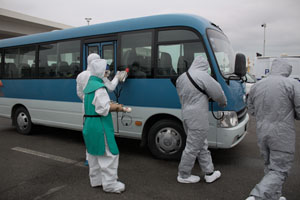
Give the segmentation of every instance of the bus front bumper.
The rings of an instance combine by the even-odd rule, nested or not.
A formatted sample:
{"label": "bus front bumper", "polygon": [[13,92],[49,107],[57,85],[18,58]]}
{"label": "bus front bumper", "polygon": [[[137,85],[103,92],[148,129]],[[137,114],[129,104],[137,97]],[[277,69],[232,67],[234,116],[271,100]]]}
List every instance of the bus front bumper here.
{"label": "bus front bumper", "polygon": [[243,121],[240,122],[237,126],[230,128],[218,128],[217,135],[217,143],[216,148],[231,148],[235,146],[243,140],[247,133],[249,119],[249,115],[247,113]]}

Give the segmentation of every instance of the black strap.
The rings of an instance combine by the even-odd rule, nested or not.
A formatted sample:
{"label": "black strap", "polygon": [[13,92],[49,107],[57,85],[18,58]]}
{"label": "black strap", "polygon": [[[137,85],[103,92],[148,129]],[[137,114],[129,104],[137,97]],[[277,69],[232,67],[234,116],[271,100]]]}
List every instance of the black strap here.
{"label": "black strap", "polygon": [[84,115],[85,119],[87,117],[102,117],[102,115]]}
{"label": "black strap", "polygon": [[204,90],[197,85],[188,72],[187,70],[186,73],[188,78],[191,82],[197,89],[208,97],[209,97],[205,90]]}

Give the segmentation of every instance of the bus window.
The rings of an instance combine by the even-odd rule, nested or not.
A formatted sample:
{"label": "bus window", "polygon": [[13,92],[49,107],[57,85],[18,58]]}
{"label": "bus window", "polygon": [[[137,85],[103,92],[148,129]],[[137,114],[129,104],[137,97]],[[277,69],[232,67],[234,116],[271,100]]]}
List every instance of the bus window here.
{"label": "bus window", "polygon": [[209,40],[212,47],[218,64],[221,72],[223,76],[227,77],[231,75],[234,71],[235,61],[235,55],[230,43],[226,36],[219,32],[214,30],[209,29],[207,32],[208,36],[209,36]]}
{"label": "bus window", "polygon": [[11,48],[13,49],[6,49],[5,52],[5,56],[4,60],[5,64],[5,71],[4,78],[19,78],[20,76],[19,71],[17,67],[18,63],[18,55],[19,49],[15,48]]}
{"label": "bus window", "polygon": [[73,41],[61,42],[56,44],[52,44],[40,45],[39,52],[39,77],[52,78],[69,78],[76,77],[80,71],[80,40]]}
{"label": "bus window", "polygon": [[115,56],[114,47],[114,43],[109,44],[101,45],[102,47],[102,53],[101,57],[107,61],[107,67],[110,71],[110,75],[109,75],[108,79],[111,80],[114,78],[115,74]]}
{"label": "bus window", "polygon": [[89,54],[94,53],[99,54],[99,47],[97,46],[88,46],[88,55],[91,55]]}
{"label": "bus window", "polygon": [[47,44],[45,45],[40,45],[39,48],[39,68],[38,66],[39,75],[37,75],[41,78],[55,78],[57,70],[56,71],[57,65],[57,44]]}
{"label": "bus window", "polygon": [[197,36],[194,32],[186,30],[169,30],[165,31],[158,31],[158,43],[159,41],[158,50],[158,65],[156,73],[157,77],[170,76],[177,76],[185,72],[189,68],[193,61],[196,56],[200,55],[207,59],[205,51],[203,42]]}
{"label": "bus window", "polygon": [[162,30],[164,31],[159,31],[158,38],[158,42],[162,42],[177,41],[195,40],[199,40],[199,37],[193,32],[189,30]]}
{"label": "bus window", "polygon": [[75,77],[78,75],[80,67],[80,41],[78,40],[74,40],[76,41],[72,41],[62,42],[58,43],[58,70],[57,70],[60,77],[66,78]]}
{"label": "bus window", "polygon": [[26,47],[7,49],[5,51],[5,56],[4,60],[5,64],[4,70],[4,74],[3,78],[30,78],[34,77],[35,73],[35,46],[26,46]]}
{"label": "bus window", "polygon": [[[108,65],[111,66],[113,64],[114,60],[114,50],[113,45],[103,45],[102,50],[102,55],[103,59],[105,59],[106,60]],[[112,68],[111,70],[113,70]]]}
{"label": "bus window", "polygon": [[19,59],[19,63],[18,67],[21,74],[21,78],[31,78],[35,76],[35,46],[29,46],[27,47],[21,47],[20,50]]}
{"label": "bus window", "polygon": [[151,54],[152,48],[152,32],[144,32],[140,33],[137,33],[125,34],[121,36],[121,65],[118,70],[123,70],[127,67],[129,67],[130,71],[129,72],[129,78],[146,78],[147,76],[151,76],[151,62],[152,52]]}

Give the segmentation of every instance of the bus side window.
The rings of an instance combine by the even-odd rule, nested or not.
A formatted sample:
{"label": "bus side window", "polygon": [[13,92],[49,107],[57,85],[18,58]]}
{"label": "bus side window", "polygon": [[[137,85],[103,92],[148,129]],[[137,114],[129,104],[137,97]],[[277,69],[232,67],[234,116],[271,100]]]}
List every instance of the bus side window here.
{"label": "bus side window", "polygon": [[158,64],[158,74],[163,75],[175,75],[177,74],[174,69],[172,63],[172,58],[170,54],[166,52],[161,52],[159,57]]}
{"label": "bus side window", "polygon": [[39,48],[39,77],[44,78],[76,78],[80,71],[80,40],[73,40],[71,41],[61,42],[52,44],[40,45]]}
{"label": "bus side window", "polygon": [[57,44],[47,44],[43,45],[40,45],[39,48],[39,60],[38,73],[39,71],[38,77],[41,78],[55,78],[56,76],[57,54]]}
{"label": "bus side window", "polygon": [[110,71],[110,75],[109,75],[108,79],[111,80],[114,78],[115,74],[115,55],[114,57],[115,53],[114,46],[113,44],[106,44],[108,45],[103,45],[102,48],[102,58],[106,60],[107,62],[107,67]]}
{"label": "bus side window", "polygon": [[186,60],[185,60],[184,56],[180,56],[178,59],[177,70],[177,72],[179,75],[187,71],[189,67],[188,61]]}
{"label": "bus side window", "polygon": [[66,78],[76,78],[78,74],[79,71],[76,66],[79,66],[80,62],[80,40],[74,40],[70,41],[62,42],[58,43],[58,66],[57,70],[59,77]]}
{"label": "bus side window", "polygon": [[125,34],[121,35],[121,66],[118,66],[118,70],[123,70],[128,67],[130,69],[129,74],[128,73],[129,78],[145,78],[151,76],[151,71],[152,43],[152,32],[148,31],[146,32],[135,33]]}
{"label": "bus side window", "polygon": [[207,59],[207,58],[202,40],[196,34],[196,33],[190,30],[181,30],[176,29],[172,30],[163,30],[158,32],[158,64],[156,72],[156,77],[171,77],[178,76],[187,71],[196,56],[200,55]]}
{"label": "bus side window", "polygon": [[20,71],[21,78],[33,78],[35,75],[35,55],[36,53],[35,48],[36,50],[35,46],[29,46],[25,47],[21,47],[19,51],[19,62],[18,67]]}
{"label": "bus side window", "polygon": [[13,48],[9,49],[5,49],[5,56],[4,60],[5,64],[5,71],[4,78],[19,78],[19,69],[17,68],[19,56],[18,55],[19,49],[17,48]]}

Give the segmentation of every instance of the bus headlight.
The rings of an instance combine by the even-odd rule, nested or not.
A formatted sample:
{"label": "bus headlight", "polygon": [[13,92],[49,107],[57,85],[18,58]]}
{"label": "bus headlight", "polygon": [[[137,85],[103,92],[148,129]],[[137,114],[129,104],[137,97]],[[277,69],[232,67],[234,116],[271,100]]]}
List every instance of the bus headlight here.
{"label": "bus headlight", "polygon": [[223,117],[219,122],[220,127],[224,128],[228,128],[237,126],[238,125],[238,121],[237,114],[235,111],[219,111],[219,116],[222,116],[222,112],[223,113]]}

